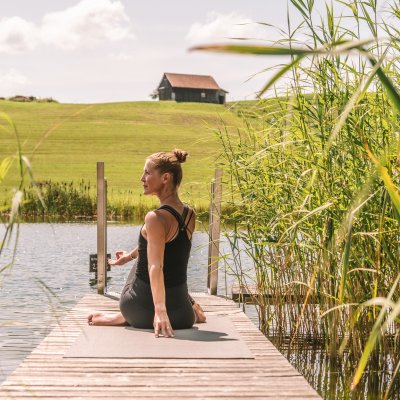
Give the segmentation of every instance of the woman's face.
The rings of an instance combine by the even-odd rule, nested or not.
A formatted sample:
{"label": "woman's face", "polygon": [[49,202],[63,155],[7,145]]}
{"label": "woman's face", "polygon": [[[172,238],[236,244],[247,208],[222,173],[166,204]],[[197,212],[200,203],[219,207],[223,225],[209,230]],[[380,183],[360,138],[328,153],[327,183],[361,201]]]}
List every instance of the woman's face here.
{"label": "woman's face", "polygon": [[163,186],[162,177],[158,169],[154,168],[154,163],[149,159],[145,161],[144,170],[141,180],[143,187],[143,193],[146,195],[156,194],[161,190]]}

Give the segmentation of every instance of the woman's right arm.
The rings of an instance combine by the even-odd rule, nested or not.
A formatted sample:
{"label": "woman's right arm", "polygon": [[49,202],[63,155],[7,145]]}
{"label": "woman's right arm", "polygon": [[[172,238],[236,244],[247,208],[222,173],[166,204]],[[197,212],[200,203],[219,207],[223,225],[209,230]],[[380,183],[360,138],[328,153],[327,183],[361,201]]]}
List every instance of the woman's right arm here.
{"label": "woman's right arm", "polygon": [[123,265],[132,260],[138,257],[138,249],[136,246],[136,248],[129,252],[123,251],[120,250],[115,253],[116,257],[116,259],[115,260],[111,259],[108,260],[108,264],[111,265]]}

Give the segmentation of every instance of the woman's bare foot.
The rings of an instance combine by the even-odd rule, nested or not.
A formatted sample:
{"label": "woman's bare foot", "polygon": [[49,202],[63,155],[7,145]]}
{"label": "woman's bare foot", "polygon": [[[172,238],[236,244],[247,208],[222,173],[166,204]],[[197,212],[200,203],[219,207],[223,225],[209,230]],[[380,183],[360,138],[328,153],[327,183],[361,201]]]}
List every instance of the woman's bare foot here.
{"label": "woman's bare foot", "polygon": [[120,312],[118,313],[107,313],[95,312],[88,315],[88,324],[90,325],[105,326],[119,326],[128,325],[128,324]]}
{"label": "woman's bare foot", "polygon": [[194,303],[193,306],[192,306],[195,313],[195,323],[205,323],[206,321],[206,317],[204,312],[200,305],[196,303]]}

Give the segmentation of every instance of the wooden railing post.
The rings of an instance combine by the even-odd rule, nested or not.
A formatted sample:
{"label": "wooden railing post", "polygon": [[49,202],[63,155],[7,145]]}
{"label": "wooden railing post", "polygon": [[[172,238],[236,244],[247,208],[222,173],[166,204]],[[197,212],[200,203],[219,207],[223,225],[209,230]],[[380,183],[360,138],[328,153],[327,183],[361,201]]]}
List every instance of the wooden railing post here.
{"label": "wooden railing post", "polygon": [[106,233],[107,227],[106,213],[107,205],[107,182],[104,176],[104,162],[97,162],[97,294],[104,294],[106,289],[107,271],[106,265],[107,243],[107,237]]}
{"label": "wooden railing post", "polygon": [[211,183],[210,223],[209,228],[209,240],[208,263],[208,270],[207,283],[208,293],[212,295],[217,295],[218,279],[218,271],[219,249],[220,227],[221,204],[222,198],[222,170],[218,168],[215,172],[215,177]]}

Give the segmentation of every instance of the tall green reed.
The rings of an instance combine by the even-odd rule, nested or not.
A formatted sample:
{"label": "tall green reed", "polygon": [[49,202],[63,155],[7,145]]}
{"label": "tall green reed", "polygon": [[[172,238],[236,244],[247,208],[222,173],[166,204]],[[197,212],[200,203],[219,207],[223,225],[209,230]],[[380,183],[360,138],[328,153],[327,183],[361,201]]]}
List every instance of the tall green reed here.
{"label": "tall green reed", "polygon": [[[11,261],[7,262],[3,265],[3,259],[0,259],[0,273],[11,267],[14,264],[18,240],[21,211],[22,206],[27,203],[26,199],[24,195],[29,184],[31,185],[30,191],[35,193],[35,201],[40,204],[40,208],[46,210],[46,203],[44,202],[39,188],[35,181],[31,162],[37,150],[48,137],[68,120],[77,116],[93,106],[86,106],[69,116],[61,120],[45,131],[28,158],[24,153],[18,130],[12,119],[5,112],[0,112],[0,132],[4,135],[8,135],[14,137],[16,146],[16,153],[0,161],[0,189],[2,183],[10,171],[15,162],[17,165],[18,173],[15,187],[12,189],[13,193],[6,193],[5,198],[5,203],[0,206],[0,220],[5,226],[5,232],[0,242],[0,258],[2,257],[6,245],[9,245],[14,239]],[[15,236],[13,238],[13,232],[15,232]]]}
{"label": "tall green reed", "polygon": [[[19,222],[20,208],[24,201],[23,194],[23,189],[27,179],[34,183],[32,168],[28,159],[23,153],[17,128],[11,119],[7,114],[0,112],[0,130],[3,135],[9,135],[14,136],[17,150],[15,154],[4,158],[0,164],[0,186],[14,164],[17,163],[18,173],[18,182],[11,195],[10,204],[6,204],[0,207],[0,214],[1,222],[5,224],[5,231],[0,242],[0,274],[12,266],[15,260],[19,231]],[[1,259],[6,245],[8,245],[13,241],[11,261],[3,263]],[[1,211],[8,211],[5,218],[1,213]],[[15,234],[13,238],[13,231]]]}
{"label": "tall green reed", "polygon": [[[25,221],[64,221],[87,220],[95,220],[97,211],[97,202],[95,188],[90,182],[83,180],[65,182],[41,181],[36,183],[35,186],[31,185],[26,186],[23,191],[24,202],[20,209],[20,217]],[[156,203],[150,199],[146,199],[141,196],[135,198],[131,190],[115,190],[112,188],[108,190],[107,199],[107,218],[110,220],[126,222],[135,222],[140,223],[144,218],[147,212],[157,207]],[[208,218],[208,210],[197,204],[196,209],[199,220],[204,220]],[[38,188],[41,194],[41,198],[38,198],[36,191]],[[5,204],[7,212],[9,211],[9,206]]]}
{"label": "tall green reed", "polygon": [[[269,302],[262,295],[255,298],[259,306],[261,327],[264,331],[291,335],[292,339],[301,334],[324,340],[333,360],[345,350],[354,358],[363,360],[353,384],[357,383],[368,358],[388,346],[388,336],[377,335],[396,310],[392,297],[398,301],[400,291],[394,283],[398,277],[400,254],[400,220],[399,183],[400,148],[399,125],[400,96],[396,88],[400,81],[398,66],[399,54],[398,36],[399,6],[392,2],[384,15],[379,16],[377,2],[373,0],[345,2],[335,1],[326,7],[323,19],[316,15],[313,1],[291,0],[291,5],[302,15],[300,26],[292,27],[288,13],[288,35],[279,41],[280,46],[222,45],[197,47],[202,50],[264,55],[289,55],[292,61],[278,70],[262,89],[260,95],[272,92],[279,97],[275,100],[260,102],[254,109],[266,123],[248,121],[247,127],[234,138],[225,131],[219,131],[219,137],[224,149],[223,156],[230,180],[230,201],[236,205],[234,233],[228,235],[234,255],[244,250],[253,260],[255,272],[253,278],[259,293],[273,296]],[[390,293],[390,308],[368,300],[386,296]],[[333,4],[345,7],[341,14],[336,16]],[[392,327],[398,328],[397,314],[391,319]],[[369,38],[362,39],[361,34],[367,27]],[[284,75],[287,81],[285,86],[277,86]],[[311,45],[300,46],[306,37]],[[374,335],[367,342],[369,331]],[[399,337],[394,338],[398,345]]]}

